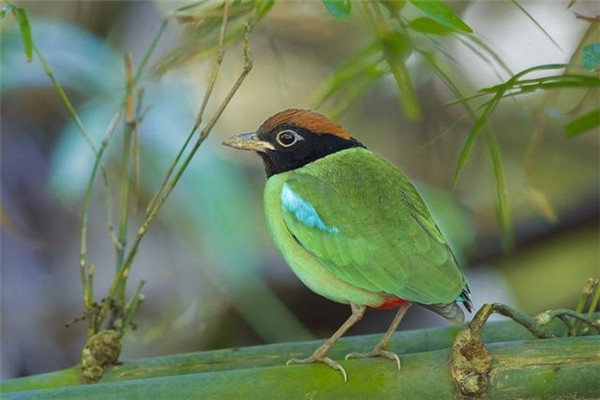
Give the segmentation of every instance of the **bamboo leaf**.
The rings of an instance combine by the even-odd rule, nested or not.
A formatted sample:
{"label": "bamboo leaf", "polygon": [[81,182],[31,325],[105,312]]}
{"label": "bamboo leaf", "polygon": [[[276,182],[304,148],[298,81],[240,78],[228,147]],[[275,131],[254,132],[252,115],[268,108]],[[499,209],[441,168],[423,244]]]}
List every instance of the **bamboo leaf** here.
{"label": "bamboo leaf", "polygon": [[543,33],[556,47],[562,51],[563,50],[560,46],[552,37],[542,26],[521,4],[515,0],[511,0],[511,2],[525,14]]}
{"label": "bamboo leaf", "polygon": [[494,70],[499,77],[501,76],[500,71],[496,71],[496,67],[492,61],[493,61],[506,72],[510,76],[514,75],[513,71],[509,67],[496,51],[481,38],[476,35],[466,35],[463,37],[459,37],[459,40]]}
{"label": "bamboo leaf", "polygon": [[420,115],[420,108],[410,75],[404,61],[407,55],[412,49],[410,44],[403,35],[397,32],[392,32],[381,38],[383,48],[385,56],[393,76],[397,83],[400,94],[400,99],[405,113],[408,118],[412,120],[418,119]]}
{"label": "bamboo leaf", "polygon": [[32,37],[31,28],[28,16],[26,10],[22,8],[18,8],[12,7],[11,9],[13,14],[19,26],[20,31],[22,40],[25,50],[26,58],[27,62],[31,62],[32,58],[33,50],[33,44]]}
{"label": "bamboo leaf", "polygon": [[347,88],[343,92],[340,96],[340,100],[336,101],[335,105],[327,109],[326,113],[331,119],[335,120],[339,119],[344,112],[361,96],[373,86],[388,71],[380,65],[383,63],[381,62],[366,69],[362,75],[352,82],[348,84]]}
{"label": "bamboo leaf", "polygon": [[600,43],[592,43],[594,44],[589,44],[584,47],[582,51],[582,59],[584,68],[589,71],[595,71],[600,64]]}
{"label": "bamboo leaf", "polygon": [[472,33],[473,31],[470,27],[455,14],[453,10],[440,0],[409,0],[414,6],[418,8],[426,15],[435,21],[449,28],[468,33]]}
{"label": "bamboo leaf", "polygon": [[330,14],[334,16],[337,20],[347,20],[351,12],[352,4],[352,0],[322,0],[322,2]]}
{"label": "bamboo leaf", "polygon": [[556,212],[553,206],[547,196],[540,190],[536,188],[531,185],[528,185],[525,190],[525,194],[527,198],[534,208],[548,221],[552,223],[558,222],[558,217]]}
{"label": "bamboo leaf", "polygon": [[257,20],[259,20],[263,18],[270,10],[273,6],[274,4],[274,0],[257,0],[255,5],[256,15]]}
{"label": "bamboo leaf", "polygon": [[405,0],[380,0],[380,3],[387,8],[390,13],[392,17],[397,17],[402,10],[406,2]]}
{"label": "bamboo leaf", "polygon": [[455,169],[451,184],[451,187],[454,188],[458,180],[460,174],[464,168],[469,157],[476,138],[479,133],[487,123],[491,115],[503,96],[504,92],[500,91],[492,99],[487,102],[484,110],[477,120],[474,126],[471,130],[462,151]]}
{"label": "bamboo leaf", "polygon": [[495,135],[486,131],[486,141],[487,143],[495,179],[497,199],[496,208],[496,212],[502,243],[506,250],[512,250],[514,246],[513,226],[505,179],[504,178],[500,149]]}
{"label": "bamboo leaf", "polygon": [[591,111],[566,124],[564,128],[567,136],[572,137],[577,136],[596,127],[600,126],[600,108]]}
{"label": "bamboo leaf", "polygon": [[456,32],[456,30],[452,29],[433,20],[427,17],[421,17],[410,21],[407,26],[408,28],[421,33],[439,35],[448,35]]}
{"label": "bamboo leaf", "polygon": [[0,10],[0,19],[4,19],[8,13],[12,11],[13,8],[12,5],[8,4],[3,4]]}
{"label": "bamboo leaf", "polygon": [[367,71],[375,70],[373,68],[381,69],[380,64],[384,63],[380,43],[376,42],[367,46],[355,55],[351,57],[333,73],[329,79],[320,87],[314,97],[315,108],[319,108],[327,101],[331,99],[335,95],[344,91],[350,84],[355,82],[361,77],[367,76]]}

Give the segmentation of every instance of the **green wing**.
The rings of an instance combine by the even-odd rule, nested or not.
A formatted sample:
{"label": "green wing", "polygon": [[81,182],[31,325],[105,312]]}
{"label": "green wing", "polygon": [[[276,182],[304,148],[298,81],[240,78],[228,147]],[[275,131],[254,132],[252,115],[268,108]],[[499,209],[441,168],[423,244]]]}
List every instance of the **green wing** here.
{"label": "green wing", "polygon": [[293,172],[287,178],[282,190],[282,201],[285,224],[296,240],[328,270],[340,279],[354,286],[373,292],[385,292],[420,304],[446,304],[454,302],[467,285],[451,251],[421,198],[413,186],[401,172],[389,163],[365,149],[352,149],[336,153]]}

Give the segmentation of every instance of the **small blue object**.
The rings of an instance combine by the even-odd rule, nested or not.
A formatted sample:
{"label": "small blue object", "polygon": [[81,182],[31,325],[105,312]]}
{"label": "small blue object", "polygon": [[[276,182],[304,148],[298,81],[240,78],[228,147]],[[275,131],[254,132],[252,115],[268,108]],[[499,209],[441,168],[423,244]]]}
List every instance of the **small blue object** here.
{"label": "small blue object", "polygon": [[462,302],[461,303],[466,301],[466,299],[461,295],[459,295],[457,299],[454,301],[458,302]]}
{"label": "small blue object", "polygon": [[582,52],[582,59],[584,68],[589,71],[595,71],[600,64],[600,43],[594,43],[584,46]]}
{"label": "small blue object", "polygon": [[330,233],[339,233],[339,229],[335,226],[331,227],[327,226],[321,219],[313,206],[297,194],[285,183],[282,188],[281,199],[282,204],[285,209],[293,213],[296,219],[309,227],[315,227],[322,231]]}

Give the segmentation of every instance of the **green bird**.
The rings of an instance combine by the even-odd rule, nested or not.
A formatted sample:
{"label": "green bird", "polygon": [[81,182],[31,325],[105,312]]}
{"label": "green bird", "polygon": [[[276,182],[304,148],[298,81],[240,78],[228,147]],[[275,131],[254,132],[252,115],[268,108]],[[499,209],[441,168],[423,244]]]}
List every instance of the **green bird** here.
{"label": "green bird", "polygon": [[234,148],[255,151],[262,159],[268,177],[264,193],[264,205],[269,228],[277,246],[299,279],[314,292],[333,301],[350,305],[352,314],[333,335],[308,358],[289,360],[287,364],[324,363],[339,371],[346,382],[347,374],[339,363],[327,357],[327,350],[353,325],[362,318],[367,308],[399,308],[392,323],[382,339],[370,353],[349,353],[345,359],[381,356],[392,359],[400,369],[400,357],[385,348],[411,303],[421,305],[456,323],[464,322],[464,314],[457,303],[462,303],[469,312],[472,308],[469,286],[451,250],[419,194],[403,173],[387,161],[370,151],[341,126],[321,114],[307,110],[291,109],[276,114],[265,121],[256,132],[242,134],[226,140],[223,144]]}

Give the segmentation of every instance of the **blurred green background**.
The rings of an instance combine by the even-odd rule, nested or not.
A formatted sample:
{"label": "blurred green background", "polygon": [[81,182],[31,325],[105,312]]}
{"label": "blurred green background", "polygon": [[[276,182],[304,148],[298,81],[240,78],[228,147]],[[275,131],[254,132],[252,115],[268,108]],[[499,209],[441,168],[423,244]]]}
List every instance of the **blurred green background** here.
{"label": "blurred green background", "polygon": [[[278,1],[268,15],[256,24],[251,36],[254,68],[194,160],[143,241],[129,279],[132,286],[144,278],[146,299],[134,321],[138,328],[126,336],[122,360],[172,353],[327,337],[348,316],[349,307],[329,302],[306,289],[288,268],[270,240],[262,209],[262,191],[265,179],[258,157],[219,146],[224,137],[256,129],[265,118],[287,107],[312,108],[338,67],[372,40],[373,32],[357,4],[347,22],[334,19],[320,1]],[[598,93],[581,90],[538,92],[502,101],[491,120],[500,145],[507,190],[515,224],[516,250],[503,252],[496,220],[496,192],[490,161],[483,140],[478,141],[454,192],[449,190],[453,171],[472,124],[461,107],[445,105],[455,98],[424,60],[411,55],[406,61],[421,109],[421,119],[407,120],[398,101],[398,88],[389,73],[367,89],[346,110],[343,96],[321,110],[342,110],[339,121],[370,149],[386,157],[415,180],[465,268],[476,308],[489,301],[505,302],[529,313],[574,306],[586,277],[599,277],[599,136],[597,130],[567,139],[562,126],[583,110],[572,110],[585,95],[598,105]],[[1,378],[45,372],[76,364],[85,338],[85,324],[64,325],[83,312],[78,268],[80,224],[83,194],[93,162],[92,154],[75,128],[38,60],[26,63],[17,24],[8,17],[1,24],[1,183],[2,221],[1,244]],[[184,2],[22,1],[32,18],[33,39],[70,97],[95,143],[99,142],[124,92],[123,52],[130,51],[137,65],[166,15]],[[554,44],[518,7],[508,2],[451,2],[452,7],[513,72],[544,63],[568,63],[591,23],[574,15],[598,15],[598,2],[579,1],[568,11],[566,2],[520,2],[558,44]],[[142,220],[144,207],[189,131],[208,81],[213,54],[190,57],[160,77],[151,73],[144,76],[145,104],[151,106],[140,129],[140,187],[133,197],[137,207],[130,220],[130,241]],[[465,93],[506,80],[510,75],[497,63],[452,37],[441,37],[437,49],[453,59]],[[89,257],[96,266],[96,301],[106,292],[114,272],[114,254],[106,232],[104,193],[98,181],[90,212]],[[222,99],[242,67],[240,43],[228,47],[214,96]],[[155,65],[179,47],[194,30],[172,21],[149,64]],[[106,164],[117,210],[121,137],[118,130],[107,150]],[[393,316],[389,311],[371,311],[350,334],[382,332]],[[446,323],[425,309],[413,308],[400,329],[410,329]],[[587,41],[600,42],[598,30]],[[417,10],[407,9],[406,16],[418,15]]]}

